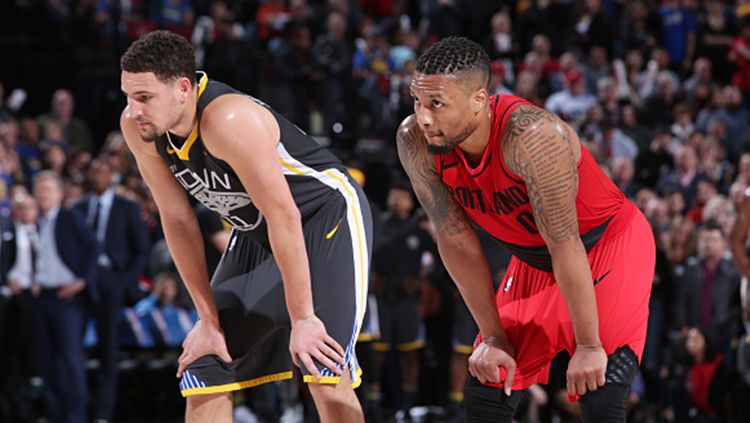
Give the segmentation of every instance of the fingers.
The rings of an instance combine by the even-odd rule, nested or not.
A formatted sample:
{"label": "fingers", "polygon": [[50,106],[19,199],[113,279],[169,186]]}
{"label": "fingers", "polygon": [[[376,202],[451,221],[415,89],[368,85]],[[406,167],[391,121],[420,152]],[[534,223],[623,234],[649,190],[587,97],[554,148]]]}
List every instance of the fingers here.
{"label": "fingers", "polygon": [[346,364],[345,359],[344,361],[345,351],[336,340],[330,336],[326,334],[325,343],[325,347],[329,349],[332,348],[335,350],[336,356],[329,354],[329,356],[337,358],[340,364],[345,366]]}
{"label": "fingers", "polygon": [[219,351],[218,357],[226,363],[230,363],[233,361],[225,345],[220,352]]}
{"label": "fingers", "polygon": [[[343,356],[339,355],[340,354],[325,343],[319,350],[322,355],[327,358],[332,360],[336,360],[335,362],[331,361],[335,366],[336,370],[334,371],[338,372],[339,367],[343,367],[346,366],[346,362]],[[330,366],[326,364],[327,367],[331,368]],[[324,362],[319,359],[319,361]]]}
{"label": "fingers", "polygon": [[515,363],[511,363],[505,366],[506,374],[506,379],[504,385],[504,389],[507,396],[510,396],[512,392],[512,388],[513,384],[515,369]]}
{"label": "fingers", "polygon": [[178,363],[177,378],[181,378],[184,370],[187,365],[191,362],[192,362],[190,354],[185,349],[178,359]]}
{"label": "fingers", "polygon": [[569,374],[567,377],[567,392],[572,396],[576,394],[583,395],[588,392],[596,391],[597,389],[605,384],[605,376],[604,372],[597,372],[597,374],[593,374],[587,375],[583,374],[579,375],[575,375]]}
{"label": "fingers", "polygon": [[321,375],[319,369],[315,366],[313,361],[309,354],[305,353],[300,354],[300,359],[306,368],[316,380],[320,380],[322,376]]}

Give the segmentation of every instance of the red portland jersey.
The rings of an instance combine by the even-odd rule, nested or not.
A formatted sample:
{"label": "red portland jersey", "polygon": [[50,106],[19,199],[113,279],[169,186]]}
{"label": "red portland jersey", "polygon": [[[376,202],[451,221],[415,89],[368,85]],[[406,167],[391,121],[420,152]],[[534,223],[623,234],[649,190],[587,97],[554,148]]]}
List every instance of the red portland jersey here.
{"label": "red portland jersey", "polygon": [[[508,248],[516,257],[541,270],[552,271],[551,258],[535,223],[525,184],[519,176],[512,173],[507,167],[503,159],[501,141],[507,119],[516,107],[531,103],[519,97],[500,95],[491,97],[492,126],[489,142],[479,165],[473,168],[469,166],[463,153],[458,147],[448,153],[436,156],[436,165],[443,181],[466,212],[470,219]],[[601,170],[589,152],[581,144],[581,156],[577,164],[579,181],[576,203],[580,234],[587,251],[598,241],[612,217],[616,215],[625,200],[624,195]]]}

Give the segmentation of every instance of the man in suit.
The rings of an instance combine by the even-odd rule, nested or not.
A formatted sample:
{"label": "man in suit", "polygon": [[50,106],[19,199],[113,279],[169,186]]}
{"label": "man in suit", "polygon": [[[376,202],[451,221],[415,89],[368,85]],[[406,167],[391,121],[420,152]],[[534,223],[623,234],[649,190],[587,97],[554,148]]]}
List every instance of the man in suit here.
{"label": "man in suit", "polygon": [[739,289],[741,276],[737,268],[727,256],[727,241],[720,226],[712,220],[705,223],[699,234],[700,258],[690,258],[683,275],[677,279],[677,298],[675,306],[675,322],[677,329],[686,334],[688,327],[703,326],[720,347],[719,351],[724,352],[739,329],[740,315]]}
{"label": "man in suit", "polygon": [[87,175],[90,193],[74,207],[83,215],[88,226],[94,233],[100,248],[100,253],[97,259],[97,274],[96,283],[100,298],[94,309],[101,366],[98,376],[98,385],[95,404],[97,422],[112,421],[115,408],[117,385],[117,362],[119,350],[117,325],[119,313],[123,306],[128,287],[137,284],[137,279],[144,267],[148,256],[149,244],[145,226],[140,216],[139,206],[135,203],[115,194],[112,169],[107,162],[96,160],[91,165]]}
{"label": "man in suit", "polygon": [[98,250],[94,235],[85,224],[83,217],[76,211],[63,208],[63,184],[58,174],[50,171],[39,172],[34,181],[34,195],[39,205],[39,248],[35,263],[35,282],[39,287],[37,303],[36,335],[39,372],[45,383],[44,397],[51,422],[86,422],[87,391],[85,365],[82,337],[84,332],[86,299],[95,304],[98,298],[94,276],[95,276]]}
{"label": "man in suit", "polygon": [[35,261],[39,247],[37,229],[38,207],[36,201],[32,196],[25,193],[14,196],[12,203],[12,220],[9,227],[0,219],[2,230],[3,242],[0,248],[0,255],[5,256],[0,261],[9,260],[10,268],[6,271],[5,263],[2,264],[3,275],[7,280],[7,285],[11,294],[7,315],[6,334],[0,334],[5,349],[8,354],[7,359],[3,358],[3,364],[9,366],[10,371],[3,380],[7,380],[14,402],[13,416],[10,420],[31,420],[33,388],[41,382],[38,377],[34,334],[36,314],[36,299],[40,291],[34,281]]}

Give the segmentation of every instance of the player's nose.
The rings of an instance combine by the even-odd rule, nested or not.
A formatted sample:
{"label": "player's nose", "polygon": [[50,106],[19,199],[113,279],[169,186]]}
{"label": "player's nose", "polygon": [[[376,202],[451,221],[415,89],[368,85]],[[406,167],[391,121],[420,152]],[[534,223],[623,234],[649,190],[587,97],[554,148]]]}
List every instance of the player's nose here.
{"label": "player's nose", "polygon": [[433,117],[432,117],[431,113],[423,108],[420,110],[416,110],[417,120],[418,124],[422,127],[428,127],[434,123]]}

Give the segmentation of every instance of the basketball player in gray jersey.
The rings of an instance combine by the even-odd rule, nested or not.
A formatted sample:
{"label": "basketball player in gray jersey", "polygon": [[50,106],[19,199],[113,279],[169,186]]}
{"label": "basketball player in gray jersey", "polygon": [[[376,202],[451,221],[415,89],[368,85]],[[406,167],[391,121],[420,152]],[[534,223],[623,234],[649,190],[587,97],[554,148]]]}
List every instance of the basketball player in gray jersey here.
{"label": "basketball player in gray jersey", "polygon": [[[362,412],[352,388],[359,384],[361,374],[354,350],[365,309],[371,245],[371,216],[365,196],[337,159],[298,128],[263,103],[195,71],[193,47],[182,36],[159,30],[137,40],[121,58],[121,86],[128,103],[121,116],[121,129],[158,206],[165,236],[179,271],[198,310],[199,321],[185,339],[177,373],[182,394],[187,397],[186,421],[232,421],[231,392],[292,376],[292,362],[301,368],[323,422],[363,422]],[[233,235],[209,286],[199,227],[185,190],[233,226]]]}

